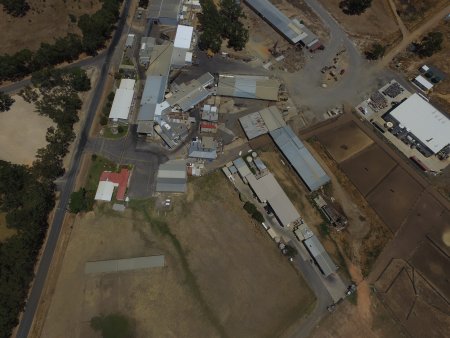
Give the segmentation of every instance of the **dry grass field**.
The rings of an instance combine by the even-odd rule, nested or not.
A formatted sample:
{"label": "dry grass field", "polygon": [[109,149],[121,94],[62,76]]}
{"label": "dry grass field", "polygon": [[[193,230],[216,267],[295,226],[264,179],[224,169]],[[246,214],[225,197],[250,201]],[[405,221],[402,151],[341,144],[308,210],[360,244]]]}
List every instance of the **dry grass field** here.
{"label": "dry grass field", "polygon": [[388,0],[380,0],[372,1],[372,6],[360,15],[345,15],[339,7],[340,0],[319,0],[323,5],[343,27],[347,33],[354,37],[356,42],[362,47],[368,45],[374,41],[380,41],[385,44],[390,44],[401,36],[394,16],[389,5]]}
{"label": "dry grass field", "polygon": [[[121,215],[110,210],[108,204],[97,207],[95,211],[76,219],[41,336],[46,337],[94,337],[98,336],[89,328],[89,319],[96,315],[117,312],[124,313],[133,320],[137,337],[270,337],[282,332],[306,313],[314,303],[314,297],[303,280],[276,247],[259,225],[253,223],[242,207],[238,196],[220,172],[194,180],[189,185],[187,194],[173,197],[173,207],[171,211],[162,212],[153,201],[139,201],[130,203],[132,207]],[[164,253],[166,257],[166,267],[117,274],[85,275],[83,270],[86,261],[140,256]]]}
{"label": "dry grass field", "polygon": [[55,125],[52,120],[47,117],[39,115],[35,110],[34,104],[26,103],[19,95],[14,95],[15,102],[9,111],[0,113],[0,159],[12,162],[13,163],[30,165],[34,160],[37,149],[47,146],[45,137],[47,128]]}
{"label": "dry grass field", "polygon": [[448,4],[448,0],[393,0],[398,13],[403,22],[408,29],[412,30],[425,21],[428,17],[441,8],[446,4]]}
{"label": "dry grass field", "polygon": [[15,18],[9,15],[5,11],[0,11],[0,30],[2,38],[2,44],[0,44],[0,54],[8,53],[11,54],[25,48],[32,50],[39,48],[41,42],[46,42],[51,43],[56,38],[65,36],[68,33],[80,33],[76,22],[71,22],[69,15],[73,15],[77,18],[84,14],[90,14],[101,8],[101,2],[97,0],[27,0],[31,8],[25,16],[20,18]]}

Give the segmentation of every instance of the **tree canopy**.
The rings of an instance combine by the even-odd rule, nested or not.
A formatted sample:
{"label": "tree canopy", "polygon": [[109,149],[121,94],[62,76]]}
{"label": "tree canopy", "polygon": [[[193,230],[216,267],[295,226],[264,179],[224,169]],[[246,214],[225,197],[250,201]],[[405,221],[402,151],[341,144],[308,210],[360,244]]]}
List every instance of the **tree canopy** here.
{"label": "tree canopy", "polygon": [[367,59],[372,60],[376,60],[383,56],[385,52],[386,48],[386,47],[378,43],[373,43],[371,47],[366,52],[365,50],[365,55]]}
{"label": "tree canopy", "polygon": [[25,16],[29,9],[30,9],[30,5],[25,1],[27,0],[0,0],[0,4],[4,5],[3,6],[4,11],[11,15],[12,16],[16,17],[20,17]]}
{"label": "tree canopy", "polygon": [[12,105],[15,101],[9,94],[4,93],[0,91],[0,112],[4,112],[9,110]]}
{"label": "tree canopy", "polygon": [[441,32],[430,32],[424,37],[422,39],[420,43],[415,44],[416,49],[416,53],[421,57],[429,57],[431,56],[442,49],[443,35]]}
{"label": "tree canopy", "polygon": [[365,12],[365,10],[369,8],[371,6],[372,0],[344,0],[339,3],[339,6],[345,14],[350,15],[359,15]]}

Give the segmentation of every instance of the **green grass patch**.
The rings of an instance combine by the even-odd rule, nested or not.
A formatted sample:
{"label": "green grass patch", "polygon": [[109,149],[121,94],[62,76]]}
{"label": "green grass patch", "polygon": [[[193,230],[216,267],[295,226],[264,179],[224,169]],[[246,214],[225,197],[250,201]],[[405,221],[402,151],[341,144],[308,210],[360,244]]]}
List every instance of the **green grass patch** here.
{"label": "green grass patch", "polygon": [[356,305],[357,303],[357,291],[354,292],[350,295],[345,298],[353,305]]}
{"label": "green grass patch", "polygon": [[92,157],[92,161],[85,186],[86,191],[96,191],[101,174],[104,171],[117,171],[117,164],[103,157],[93,154]]}
{"label": "green grass patch", "polygon": [[128,127],[127,125],[125,126],[120,125],[118,128],[118,130],[117,134],[113,134],[110,127],[106,126],[103,130],[103,136],[104,138],[113,139],[119,139],[127,135],[128,131]]}
{"label": "green grass patch", "polygon": [[134,336],[133,327],[128,318],[120,314],[111,314],[104,316],[105,315],[97,316],[93,317],[90,322],[91,327],[96,331],[100,331],[103,338],[126,338]]}

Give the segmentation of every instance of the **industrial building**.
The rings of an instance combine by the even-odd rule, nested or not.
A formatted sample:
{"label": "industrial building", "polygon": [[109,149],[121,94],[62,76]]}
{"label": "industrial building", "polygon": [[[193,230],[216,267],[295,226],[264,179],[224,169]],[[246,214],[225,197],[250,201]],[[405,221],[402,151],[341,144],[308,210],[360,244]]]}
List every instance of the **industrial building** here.
{"label": "industrial building", "polygon": [[271,136],[278,147],[310,191],[315,191],[331,180],[320,165],[314,158],[310,152],[298,138],[289,126],[285,126],[269,132]]}
{"label": "industrial building", "polygon": [[277,101],[280,87],[280,81],[264,76],[236,75],[222,74],[219,76],[216,94],[220,96],[239,97],[244,98]]}
{"label": "industrial building", "polygon": [[152,37],[142,37],[141,39],[141,43],[139,51],[139,63],[144,66],[148,66],[150,62],[152,52],[153,48],[156,44],[156,39]]}
{"label": "industrial building", "polygon": [[317,264],[319,268],[325,277],[327,277],[336,271],[339,268],[333,262],[321,243],[315,235],[312,236],[304,240],[303,242],[305,246]]}
{"label": "industrial building", "polygon": [[181,11],[181,4],[182,0],[151,0],[148,6],[148,19],[152,21],[155,24],[177,26]]}
{"label": "industrial building", "polygon": [[140,107],[137,119],[138,126],[137,129],[138,134],[144,134],[148,135],[153,133],[154,118],[156,110],[159,105],[164,99],[165,91],[167,86],[168,78],[167,76],[148,76],[145,82],[144,88],[141,100]]}
{"label": "industrial building", "polygon": [[135,39],[135,34],[128,34],[127,37],[125,44],[125,48],[131,48],[133,46]]}
{"label": "industrial building", "polygon": [[261,110],[247,115],[240,118],[239,121],[246,135],[249,140],[265,134],[271,131],[285,126],[286,124],[279,110],[276,106],[271,106],[265,108]]}
{"label": "industrial building", "polygon": [[188,151],[188,157],[198,159],[211,161],[217,158],[217,144],[212,137],[203,136],[201,140],[198,138],[192,141]]}
{"label": "industrial building", "polygon": [[268,0],[245,0],[246,4],[248,5],[291,43],[296,44],[300,43],[311,50],[314,50],[321,46],[319,39],[302,24],[296,19],[290,19],[277,8]]}
{"label": "industrial building", "polygon": [[268,173],[258,179],[254,174],[251,173],[245,177],[249,185],[258,198],[260,202],[268,204],[281,225],[288,226],[295,223],[300,220],[300,215],[288,197],[275,178],[272,173]]}
{"label": "industrial building", "polygon": [[204,105],[202,109],[201,116],[201,120],[206,121],[213,122],[217,122],[219,118],[219,115],[218,108],[215,106],[208,105]]}
{"label": "industrial building", "polygon": [[178,25],[174,41],[174,47],[176,48],[180,48],[189,50],[190,49],[193,35],[193,26]]}
{"label": "industrial building", "polygon": [[187,173],[186,172],[186,162],[183,160],[172,160],[160,165],[157,175],[156,184],[156,191],[161,192],[182,193],[186,192]]}
{"label": "industrial building", "polygon": [[450,122],[448,117],[439,111],[433,106],[422,98],[417,94],[413,94],[399,105],[387,113],[383,117],[384,120],[393,124],[392,130],[395,134],[399,135],[413,146],[417,148],[424,156],[428,157],[439,152],[450,144]]}
{"label": "industrial building", "polygon": [[116,90],[109,116],[109,119],[115,122],[127,122],[131,107],[133,102],[135,82],[137,82],[133,79],[122,79],[119,88]]}
{"label": "industrial building", "polygon": [[119,173],[109,171],[105,171],[101,174],[98,187],[94,199],[101,201],[111,201],[115,188],[117,188],[116,199],[120,201],[125,200],[125,196],[126,190],[128,186],[130,177],[130,173],[128,169],[122,168]]}
{"label": "industrial building", "polygon": [[211,92],[208,90],[206,88],[214,83],[214,77],[209,73],[205,73],[197,79],[192,80],[186,83],[179,85],[173,85],[171,92],[171,96],[167,98],[168,104],[172,107],[178,107],[184,112],[190,109],[210,96]]}

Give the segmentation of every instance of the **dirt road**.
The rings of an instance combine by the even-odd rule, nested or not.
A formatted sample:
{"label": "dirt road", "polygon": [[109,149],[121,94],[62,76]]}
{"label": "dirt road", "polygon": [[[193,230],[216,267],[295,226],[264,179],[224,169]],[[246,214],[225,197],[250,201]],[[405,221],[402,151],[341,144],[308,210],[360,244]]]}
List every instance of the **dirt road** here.
{"label": "dirt road", "polygon": [[[376,66],[377,69],[381,69],[389,65],[389,64],[395,56],[407,48],[410,43],[418,39],[422,35],[428,32],[440,22],[450,11],[450,5],[449,5],[442,9],[429,19],[421,26],[409,34],[403,37],[403,40],[379,61]],[[402,22],[399,17],[398,23]],[[403,23],[400,25],[399,23],[400,29]],[[403,35],[403,28],[402,33]]]}

